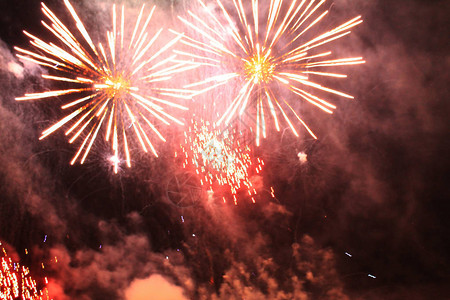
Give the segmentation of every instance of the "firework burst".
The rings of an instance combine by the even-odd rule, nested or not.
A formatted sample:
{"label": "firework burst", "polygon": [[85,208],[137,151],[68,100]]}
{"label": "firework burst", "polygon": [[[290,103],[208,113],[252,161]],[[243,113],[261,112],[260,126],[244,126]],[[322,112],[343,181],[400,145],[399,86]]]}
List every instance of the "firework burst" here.
{"label": "firework burst", "polygon": [[[183,169],[193,168],[200,179],[201,185],[207,187],[208,191],[214,192],[215,188],[222,186],[229,187],[235,204],[237,204],[237,200],[236,196],[239,191],[246,190],[249,197],[255,202],[254,196],[257,194],[256,188],[252,182],[251,177],[260,173],[264,164],[262,159],[252,157],[252,152],[249,146],[241,142],[239,138],[244,133],[228,129],[223,131],[219,131],[214,124],[201,120],[199,123],[193,120],[191,125],[188,130],[184,133],[185,140],[181,147]],[[174,156],[178,157],[177,151]],[[222,200],[226,201],[225,196]]]}
{"label": "firework burst", "polygon": [[110,145],[114,154],[114,167],[116,174],[121,157],[125,157],[127,166],[131,168],[130,151],[130,136],[134,136],[143,151],[150,151],[157,156],[155,148],[149,137],[148,130],[164,141],[165,140],[153,120],[168,125],[172,122],[183,124],[166,110],[174,108],[186,110],[183,106],[172,101],[176,99],[190,99],[189,92],[162,86],[174,75],[196,67],[191,64],[176,63],[173,56],[168,57],[164,55],[182,36],[176,37],[160,47],[155,45],[163,30],[162,28],[150,34],[149,26],[155,7],[147,14],[143,5],[131,34],[125,25],[125,10],[123,6],[117,10],[115,4],[112,9],[112,30],[106,32],[106,47],[101,42],[96,46],[75,10],[68,0],[63,0],[79,31],[73,34],[43,2],[42,11],[50,23],[41,21],[61,45],[45,41],[27,32],[23,31],[30,39],[35,50],[31,51],[15,47],[18,57],[48,68],[51,74],[43,75],[44,79],[54,81],[58,84],[71,87],[37,93],[28,94],[15,100],[32,100],[56,97],[61,97],[65,103],[61,108],[67,112],[66,116],[44,131],[39,139],[43,139],[62,127],[68,125],[65,135],[70,136],[69,143],[79,142],[80,146],[71,163],[78,161],[82,164],[89,153],[96,138],[101,134]]}
{"label": "firework burst", "polygon": [[[298,120],[314,138],[317,138],[296,111],[291,99],[302,99],[331,114],[336,106],[321,98],[320,93],[332,94],[351,99],[350,95],[321,85],[315,81],[323,77],[345,78],[347,75],[325,71],[331,67],[352,65],[364,63],[361,57],[339,58],[332,58],[332,51],[322,50],[332,42],[349,34],[351,28],[362,22],[360,15],[335,28],[306,39],[329,12],[323,9],[325,1],[308,0],[296,1],[270,0],[268,12],[263,14],[258,0],[245,1],[252,9],[246,9],[242,0],[233,0],[228,9],[220,0],[216,0],[218,12],[214,11],[201,0],[197,0],[205,17],[189,12],[189,20],[182,17],[178,18],[195,33],[183,38],[182,42],[188,47],[189,51],[175,51],[188,59],[195,60],[198,65],[211,68],[213,75],[200,81],[190,84],[186,88],[197,89],[197,95],[215,88],[235,82],[239,87],[239,91],[218,122],[228,124],[234,116],[243,114],[251,104],[256,115],[256,141],[258,146],[261,135],[266,138],[266,115],[271,115],[276,129],[280,131],[280,121],[284,120],[297,137],[298,132],[291,118]],[[296,96],[287,98],[280,96],[280,89],[286,89]]]}
{"label": "firework burst", "polygon": [[[1,247],[0,257],[0,300],[24,299],[25,300],[37,300],[50,299],[48,294],[47,289],[42,290],[38,290],[36,281],[31,278],[29,269],[17,263],[13,262],[12,258],[8,256],[5,249]],[[0,247],[3,245],[0,241]]]}

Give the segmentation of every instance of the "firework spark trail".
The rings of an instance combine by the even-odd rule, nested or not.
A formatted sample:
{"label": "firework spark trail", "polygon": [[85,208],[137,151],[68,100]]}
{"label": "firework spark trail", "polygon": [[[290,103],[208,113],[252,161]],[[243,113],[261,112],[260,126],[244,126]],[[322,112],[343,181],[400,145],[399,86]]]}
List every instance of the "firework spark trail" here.
{"label": "firework spark trail", "polygon": [[152,35],[148,32],[155,5],[145,17],[145,5],[142,6],[130,39],[126,32],[124,5],[117,11],[115,4],[112,9],[112,31],[106,31],[106,47],[100,42],[97,47],[93,42],[88,32],[69,1],[63,0],[76,24],[81,39],[76,39],[76,34],[71,32],[43,2],[42,11],[50,22],[42,21],[46,29],[50,31],[60,44],[59,46],[52,42],[46,42],[24,30],[35,50],[31,51],[15,47],[19,58],[47,67],[53,74],[41,76],[47,80],[55,81],[59,84],[70,84],[71,88],[28,94],[15,100],[32,100],[55,97],[63,97],[68,100],[61,108],[68,111],[67,115],[42,132],[41,140],[67,124],[71,126],[65,132],[71,144],[76,141],[81,144],[71,162],[72,165],[78,160],[82,165],[100,133],[110,143],[114,154],[114,170],[116,174],[120,160],[118,155],[125,156],[127,166],[131,168],[130,149],[130,135],[134,135],[143,151],[151,151],[157,157],[156,150],[147,133],[147,128],[162,140],[166,141],[152,121],[156,120],[168,126],[172,122],[182,125],[182,122],[168,113],[167,109],[173,108],[186,110],[187,108],[172,101],[174,99],[191,99],[189,91],[159,86],[162,82],[166,82],[176,74],[198,67],[196,65],[174,62],[175,55],[164,59],[164,54],[183,37],[178,35],[163,46],[154,50],[156,42],[163,29],[159,29]]}
{"label": "firework spark trail", "polygon": [[[8,256],[5,249],[1,247],[0,260],[0,300],[10,300],[14,299],[33,300],[39,300],[50,299],[48,293],[47,289],[38,290],[36,281],[31,278],[29,269],[17,263],[13,262],[12,258]],[[0,248],[2,244],[0,241]]]}
{"label": "firework spark trail", "polygon": [[[238,137],[241,133],[231,129],[227,129],[221,132],[217,129],[215,125],[202,120],[199,122],[192,120],[192,124],[184,134],[185,139],[184,144],[180,145],[182,154],[181,157],[184,169],[194,167],[195,171],[200,177],[200,182],[202,186],[206,186],[209,191],[214,192],[214,187],[223,186],[229,186],[235,204],[237,204],[237,193],[242,190],[247,190],[247,194],[251,197],[253,204],[255,201],[254,196],[258,193],[251,180],[251,176],[261,173],[264,162],[262,159],[252,157],[252,152],[249,146],[240,142]],[[176,151],[175,155],[177,158],[178,154]],[[227,200],[223,197],[224,202]]]}
{"label": "firework spark trail", "polygon": [[[187,60],[194,60],[198,66],[214,68],[215,75],[195,83],[190,84],[184,87],[198,89],[195,94],[201,94],[220,86],[230,84],[234,81],[241,88],[218,122],[228,124],[235,115],[241,116],[252,102],[256,112],[256,141],[259,146],[261,136],[266,137],[266,114],[271,114],[276,129],[280,131],[280,121],[284,120],[295,135],[299,135],[289,115],[293,115],[306,129],[312,137],[317,138],[286,98],[281,98],[276,91],[281,87],[293,93],[297,99],[302,99],[331,114],[336,107],[316,94],[322,92],[352,99],[350,95],[318,84],[315,80],[321,77],[346,78],[345,74],[327,72],[326,68],[359,64],[365,63],[361,57],[339,58],[331,58],[332,51],[318,50],[338,39],[348,35],[351,29],[362,22],[360,15],[331,30],[324,32],[309,40],[304,40],[306,33],[310,34],[311,30],[327,15],[328,10],[323,10],[325,1],[308,0],[296,1],[270,0],[268,14],[260,13],[259,0],[251,0],[251,14],[247,14],[242,0],[233,0],[232,8],[227,8],[220,0],[216,0],[218,13],[213,12],[202,0],[198,0],[204,14],[200,16],[188,11],[191,20],[179,16],[179,19],[196,34],[184,36],[181,42],[187,46],[190,51],[175,51]],[[217,76],[217,70],[223,73]],[[315,95],[307,91],[313,90]]]}

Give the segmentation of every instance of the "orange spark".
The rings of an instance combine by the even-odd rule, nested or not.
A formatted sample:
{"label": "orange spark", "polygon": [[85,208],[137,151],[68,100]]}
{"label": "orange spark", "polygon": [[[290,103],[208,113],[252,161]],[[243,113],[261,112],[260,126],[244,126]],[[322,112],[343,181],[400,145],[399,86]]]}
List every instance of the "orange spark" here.
{"label": "orange spark", "polygon": [[[321,85],[315,81],[322,77],[345,78],[345,74],[323,71],[327,68],[365,63],[361,57],[355,57],[323,60],[332,55],[332,51],[317,52],[317,50],[350,33],[350,29],[362,22],[360,15],[332,29],[321,33],[312,38],[305,38],[324,19],[328,12],[324,7],[325,0],[308,0],[296,1],[270,0],[267,14],[257,0],[246,1],[240,0],[233,0],[231,7],[226,7],[221,0],[216,0],[218,14],[201,0],[197,0],[201,7],[199,16],[188,10],[190,18],[178,17],[194,33],[183,37],[182,42],[192,52],[177,52],[188,60],[194,60],[197,66],[211,67],[224,73],[218,75],[217,71],[210,77],[188,85],[184,88],[197,88],[195,94],[201,94],[223,85],[234,83],[241,87],[218,122],[228,124],[235,115],[241,116],[252,104],[256,113],[256,141],[258,146],[261,136],[266,137],[266,114],[270,114],[278,131],[280,130],[280,120],[284,120],[295,135],[299,136],[295,124],[291,119],[292,115],[313,137],[317,138],[296,111],[292,99],[302,99],[330,114],[337,107],[315,94],[322,92],[352,99],[350,95]],[[282,97],[278,91],[281,87],[292,93],[297,97]],[[246,9],[244,4],[248,4],[252,9]]]}
{"label": "orange spark", "polygon": [[[10,300],[14,299],[33,300],[50,300],[47,289],[39,290],[35,280],[31,277],[29,269],[13,261],[11,257],[8,256],[6,251],[2,246],[0,256],[0,300]],[[0,247],[2,244],[0,241]]]}
{"label": "orange spark", "polygon": [[162,28],[150,34],[150,22],[156,6],[146,15],[144,4],[138,16],[131,38],[127,35],[125,24],[125,9],[122,5],[119,15],[114,4],[112,8],[112,31],[106,31],[106,45],[94,43],[85,27],[69,0],[63,0],[79,31],[72,33],[46,5],[42,2],[42,11],[50,23],[46,20],[41,23],[52,33],[59,45],[53,42],[47,42],[26,32],[35,51],[31,51],[15,47],[19,58],[47,67],[53,75],[43,75],[43,79],[55,81],[59,85],[70,84],[71,88],[35,93],[29,93],[17,98],[16,101],[61,97],[65,102],[61,108],[68,114],[42,132],[41,140],[64,126],[70,125],[65,134],[70,137],[69,143],[76,142],[80,145],[70,164],[78,162],[83,164],[97,138],[101,136],[111,145],[114,158],[114,170],[117,174],[120,155],[125,157],[127,166],[131,168],[130,147],[130,137],[134,135],[144,153],[150,151],[157,157],[155,147],[149,136],[149,131],[165,141],[154,122],[156,120],[165,124],[183,123],[167,112],[172,108],[186,110],[184,106],[172,101],[173,98],[190,99],[191,92],[180,89],[173,89],[162,86],[160,82],[166,82],[176,74],[198,66],[173,62],[174,57],[163,58],[163,54],[182,38],[180,34],[161,47],[156,46],[156,42],[162,31]]}
{"label": "orange spark", "polygon": [[[193,168],[199,177],[199,181],[207,190],[212,192],[220,186],[225,186],[229,187],[235,204],[237,204],[236,196],[239,191],[246,190],[254,203],[253,196],[258,194],[252,182],[251,177],[257,174],[262,170],[263,160],[259,158],[252,157],[252,152],[249,146],[243,144],[239,139],[241,132],[227,129],[221,132],[217,129],[215,125],[204,121],[197,122],[193,120],[192,124],[184,134],[185,142],[180,145],[183,155],[180,156],[184,168]],[[174,157],[178,157],[177,152]]]}

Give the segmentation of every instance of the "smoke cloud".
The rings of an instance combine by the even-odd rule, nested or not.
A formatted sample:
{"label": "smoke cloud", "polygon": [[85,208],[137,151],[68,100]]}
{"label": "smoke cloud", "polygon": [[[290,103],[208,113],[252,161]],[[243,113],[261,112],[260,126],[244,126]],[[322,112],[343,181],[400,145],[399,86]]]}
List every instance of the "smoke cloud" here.
{"label": "smoke cloud", "polygon": [[[447,2],[397,1],[357,1],[339,0],[330,5],[330,14],[342,21],[362,13],[364,21],[336,51],[345,55],[361,54],[368,63],[348,71],[350,77],[335,87],[353,93],[355,101],[337,101],[338,108],[332,117],[309,109],[306,115],[319,137],[318,142],[305,137],[295,140],[286,130],[268,137],[258,151],[266,163],[263,175],[254,181],[264,190],[258,203],[223,204],[213,195],[195,194],[186,186],[180,192],[192,198],[188,205],[182,205],[167,196],[172,179],[182,178],[173,164],[170,140],[176,138],[176,131],[165,145],[158,160],[143,156],[135,158],[135,168],[113,176],[100,146],[93,154],[93,159],[82,166],[67,166],[73,151],[62,133],[38,142],[39,135],[58,115],[59,101],[17,103],[14,98],[31,91],[50,88],[40,79],[42,69],[16,59],[12,51],[16,41],[2,31],[0,46],[0,238],[15,248],[19,258],[29,261],[32,268],[45,261],[49,290],[55,299],[366,299],[439,299],[448,295],[448,220],[447,216],[449,192],[445,178],[450,164],[448,157],[448,70],[450,63],[448,47],[439,33],[445,32]],[[108,23],[109,2],[76,3],[87,24],[97,29]],[[182,13],[190,4],[188,0],[165,3],[157,16],[158,24],[170,27],[179,25],[171,13]],[[24,17],[18,13],[13,29],[23,27]],[[62,4],[51,2],[58,14],[65,14]],[[41,19],[41,13],[36,9],[32,18]],[[270,196],[269,186],[275,188],[275,199]],[[24,247],[30,250],[30,256],[22,255]],[[13,14],[6,9],[2,14]]]}
{"label": "smoke cloud", "polygon": [[160,275],[152,275],[148,278],[144,279],[140,279],[134,280],[125,292],[125,300],[143,300],[151,298],[157,300],[182,300],[187,299],[183,294],[183,292],[181,288],[173,285]]}

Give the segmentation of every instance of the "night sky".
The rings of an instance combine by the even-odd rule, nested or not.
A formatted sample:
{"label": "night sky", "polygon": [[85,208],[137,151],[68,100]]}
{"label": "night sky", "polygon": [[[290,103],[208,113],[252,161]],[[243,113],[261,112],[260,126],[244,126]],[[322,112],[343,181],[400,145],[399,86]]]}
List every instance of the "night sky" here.
{"label": "night sky", "polygon": [[[349,76],[335,86],[353,95],[355,100],[333,99],[339,108],[331,116],[305,105],[300,109],[319,140],[314,140],[304,131],[298,139],[287,130],[272,132],[254,152],[267,163],[258,182],[262,191],[254,205],[244,196],[237,205],[208,197],[189,173],[183,170],[172,157],[184,128],[175,125],[165,130],[168,140],[158,145],[159,157],[135,152],[132,169],[124,168],[115,176],[108,160],[108,145],[96,145],[85,164],[68,165],[77,147],[69,144],[61,131],[39,142],[40,133],[61,116],[59,99],[16,103],[15,98],[27,92],[51,89],[40,76],[44,70],[22,62],[14,56],[13,46],[30,47],[22,29],[44,38],[51,38],[40,23],[42,17],[39,0],[3,0],[0,7],[0,238],[11,255],[30,267],[32,275],[41,283],[44,276],[49,278],[48,288],[55,299],[450,299],[450,184],[446,178],[450,165],[450,118],[449,89],[450,45],[448,37],[450,5],[449,1],[399,0],[338,0],[329,2],[331,22],[342,22],[360,14],[365,22],[352,30],[352,35],[334,45],[336,53],[364,57],[366,64],[344,69]],[[93,37],[100,36],[109,20],[109,1],[72,1]],[[190,1],[159,1],[156,20],[181,31],[175,15],[184,15]],[[63,21],[70,20],[62,0],[50,0],[45,2]],[[270,196],[269,187],[274,187],[276,198]],[[306,162],[299,159],[299,152],[306,154]],[[129,6],[142,2],[128,1]],[[189,120],[189,112],[182,117]]]}

